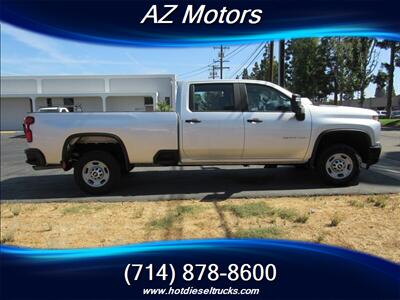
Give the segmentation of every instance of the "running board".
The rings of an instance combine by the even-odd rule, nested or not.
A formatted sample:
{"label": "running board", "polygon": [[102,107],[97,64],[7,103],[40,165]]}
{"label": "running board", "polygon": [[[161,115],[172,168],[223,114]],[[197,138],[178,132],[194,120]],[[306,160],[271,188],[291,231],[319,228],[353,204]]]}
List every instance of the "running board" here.
{"label": "running board", "polygon": [[50,164],[52,165],[40,166],[33,166],[32,168],[35,170],[42,170],[53,169],[57,169],[62,168],[60,164]]}

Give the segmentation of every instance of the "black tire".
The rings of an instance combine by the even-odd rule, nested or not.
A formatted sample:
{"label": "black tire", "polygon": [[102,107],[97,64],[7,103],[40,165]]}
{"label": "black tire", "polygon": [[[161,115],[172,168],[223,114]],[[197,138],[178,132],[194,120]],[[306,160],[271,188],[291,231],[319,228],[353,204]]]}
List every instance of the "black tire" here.
{"label": "black tire", "polygon": [[[322,151],[317,159],[317,170],[325,182],[331,185],[340,186],[347,186],[352,184],[356,182],[358,178],[360,171],[360,166],[359,161],[357,157],[357,152],[351,147],[344,144],[337,144],[328,147]],[[335,170],[332,166],[334,159],[331,159],[336,153],[339,157],[342,153],[343,161],[347,161],[351,160],[352,165],[352,169],[347,165],[342,169],[347,169],[347,171],[342,171],[335,172]],[[343,176],[341,178],[337,178],[339,174]],[[346,173],[346,176],[342,175]],[[328,164],[328,159],[330,161]]]}
{"label": "black tire", "polygon": [[[109,192],[119,184],[121,176],[121,167],[119,162],[113,155],[108,152],[102,151],[91,151],[82,155],[74,167],[74,176],[76,184],[80,187],[81,190],[89,194],[96,195],[100,195],[105,194]],[[102,185],[97,187],[89,185],[85,180],[83,176],[83,169],[90,161],[95,163],[100,162],[105,165],[104,170],[108,177],[107,181]]]}

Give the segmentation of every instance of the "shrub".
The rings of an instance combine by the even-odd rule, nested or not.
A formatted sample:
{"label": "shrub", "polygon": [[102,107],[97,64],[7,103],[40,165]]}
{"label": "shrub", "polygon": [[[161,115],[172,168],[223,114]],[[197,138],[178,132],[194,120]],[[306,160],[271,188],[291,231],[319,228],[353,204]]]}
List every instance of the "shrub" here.
{"label": "shrub", "polygon": [[14,233],[12,232],[6,232],[3,234],[1,234],[0,241],[1,245],[2,244],[10,242],[13,242],[14,240]]}
{"label": "shrub", "polygon": [[258,216],[271,215],[275,214],[274,213],[273,209],[266,205],[265,203],[261,202],[254,202],[252,203],[247,203],[239,205],[226,205],[222,206],[222,209],[225,210],[231,211],[232,213],[238,217],[243,218]]}
{"label": "shrub", "polygon": [[330,221],[329,227],[330,226],[331,227],[335,227],[339,225],[339,224],[342,220],[342,219],[336,212],[332,217]]}
{"label": "shrub", "polygon": [[302,224],[306,223],[309,218],[309,215],[308,214],[304,214],[299,216],[294,220],[294,222],[299,223],[304,223]]}
{"label": "shrub", "polygon": [[235,237],[246,238],[274,238],[282,236],[283,232],[284,231],[280,228],[276,226],[271,226],[273,227],[262,228],[246,229],[242,229],[235,232],[234,235]]}
{"label": "shrub", "polygon": [[386,207],[387,203],[388,197],[387,195],[381,195],[379,196],[371,196],[367,198],[367,202],[372,204],[376,207],[382,208]]}
{"label": "shrub", "polygon": [[350,200],[349,203],[349,205],[355,207],[359,208],[363,208],[364,207],[364,203],[360,201],[356,200],[352,199],[354,200]]}

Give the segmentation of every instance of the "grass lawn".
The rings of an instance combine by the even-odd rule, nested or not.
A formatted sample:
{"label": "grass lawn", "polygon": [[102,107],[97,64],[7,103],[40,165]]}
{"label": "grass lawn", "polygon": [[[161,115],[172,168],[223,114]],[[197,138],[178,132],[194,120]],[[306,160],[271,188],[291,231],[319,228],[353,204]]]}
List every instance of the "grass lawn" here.
{"label": "grass lawn", "polygon": [[395,261],[400,263],[400,195],[343,196],[251,199],[231,199],[223,201],[207,202],[196,200],[183,200],[136,202],[36,203],[1,203],[1,243],[30,247],[45,248],[61,248],[98,247],[161,240],[212,238],[270,238],[308,241],[335,245],[370,253]]}
{"label": "grass lawn", "polygon": [[382,119],[378,120],[380,121],[382,126],[389,126],[400,127],[400,119]]}

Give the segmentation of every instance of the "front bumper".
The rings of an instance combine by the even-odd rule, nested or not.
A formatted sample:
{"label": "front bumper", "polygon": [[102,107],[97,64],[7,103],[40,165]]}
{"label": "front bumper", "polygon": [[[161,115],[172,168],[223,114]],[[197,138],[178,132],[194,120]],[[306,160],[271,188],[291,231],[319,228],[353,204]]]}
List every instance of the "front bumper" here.
{"label": "front bumper", "polygon": [[46,166],[46,160],[42,152],[38,149],[32,148],[30,148],[25,150],[26,158],[26,163],[33,165],[33,166],[42,167]]}
{"label": "front bumper", "polygon": [[382,148],[380,144],[376,144],[378,145],[371,146],[369,149],[367,157],[367,161],[365,162],[367,165],[368,166],[372,165],[378,162],[379,161],[379,157],[381,153],[381,150]]}

